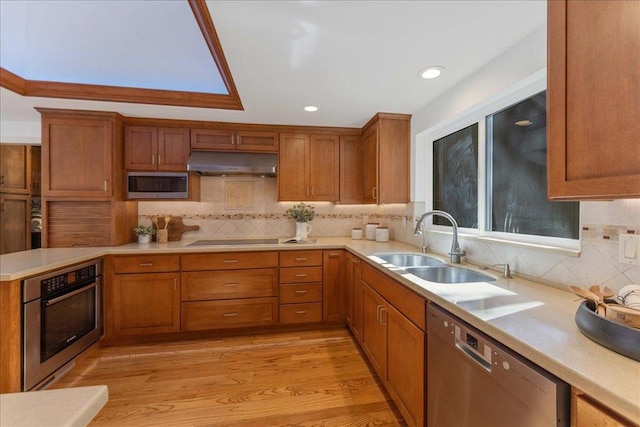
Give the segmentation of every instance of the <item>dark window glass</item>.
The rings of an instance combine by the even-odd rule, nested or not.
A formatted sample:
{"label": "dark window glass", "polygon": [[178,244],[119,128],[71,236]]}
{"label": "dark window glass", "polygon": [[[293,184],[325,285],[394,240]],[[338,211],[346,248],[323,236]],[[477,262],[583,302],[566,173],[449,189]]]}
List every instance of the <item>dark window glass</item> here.
{"label": "dark window glass", "polygon": [[[478,192],[478,123],[439,139],[433,142],[433,208],[451,213],[460,227],[477,228]],[[449,221],[444,218],[433,216],[433,224],[450,226]]]}
{"label": "dark window glass", "polygon": [[546,91],[538,94],[487,117],[487,213],[488,229],[493,231],[575,239],[579,238],[579,202],[552,202],[547,199],[546,126]]}

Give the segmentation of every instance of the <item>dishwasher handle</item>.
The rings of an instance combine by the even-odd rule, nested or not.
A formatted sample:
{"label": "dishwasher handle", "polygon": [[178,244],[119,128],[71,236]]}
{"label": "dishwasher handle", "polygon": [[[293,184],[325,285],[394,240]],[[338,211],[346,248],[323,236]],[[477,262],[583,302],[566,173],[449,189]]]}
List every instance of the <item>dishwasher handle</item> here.
{"label": "dishwasher handle", "polygon": [[486,360],[480,355],[468,344],[456,338],[455,347],[471,360],[480,366],[491,374],[492,368],[491,362]]}

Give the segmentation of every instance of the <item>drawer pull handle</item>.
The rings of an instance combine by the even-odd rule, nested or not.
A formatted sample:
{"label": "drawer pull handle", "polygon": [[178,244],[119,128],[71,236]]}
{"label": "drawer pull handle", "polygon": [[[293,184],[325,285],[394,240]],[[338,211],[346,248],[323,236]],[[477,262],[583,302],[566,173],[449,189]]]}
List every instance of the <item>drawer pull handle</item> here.
{"label": "drawer pull handle", "polygon": [[153,266],[153,263],[151,262],[147,262],[143,263],[140,263],[140,266]]}
{"label": "drawer pull handle", "polygon": [[236,263],[239,261],[236,259],[226,259],[222,262],[227,263]]}
{"label": "drawer pull handle", "polygon": [[295,293],[298,294],[306,294],[307,292],[307,290],[296,290]]}
{"label": "drawer pull handle", "polygon": [[238,286],[238,283],[224,283],[223,287],[233,287]]}
{"label": "drawer pull handle", "polygon": [[306,257],[298,257],[294,260],[297,262],[307,261],[309,259]]}
{"label": "drawer pull handle", "polygon": [[303,315],[307,313],[307,311],[305,310],[301,310],[294,312],[299,315]]}
{"label": "drawer pull handle", "polygon": [[304,273],[300,274],[296,274],[295,277],[307,277],[308,275],[307,273]]}
{"label": "drawer pull handle", "polygon": [[238,316],[238,313],[225,313],[224,312],[223,317],[233,317]]}

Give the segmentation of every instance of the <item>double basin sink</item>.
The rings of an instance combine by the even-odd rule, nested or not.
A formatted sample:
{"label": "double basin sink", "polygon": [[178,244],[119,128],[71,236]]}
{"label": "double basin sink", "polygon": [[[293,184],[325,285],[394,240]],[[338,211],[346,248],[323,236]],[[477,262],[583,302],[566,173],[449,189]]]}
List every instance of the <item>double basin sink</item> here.
{"label": "double basin sink", "polygon": [[409,253],[385,253],[381,254],[373,254],[378,258],[420,278],[431,282],[440,283],[453,284],[477,282],[486,282],[495,281],[496,279],[488,275],[463,268],[450,266],[445,264],[439,260],[426,255]]}

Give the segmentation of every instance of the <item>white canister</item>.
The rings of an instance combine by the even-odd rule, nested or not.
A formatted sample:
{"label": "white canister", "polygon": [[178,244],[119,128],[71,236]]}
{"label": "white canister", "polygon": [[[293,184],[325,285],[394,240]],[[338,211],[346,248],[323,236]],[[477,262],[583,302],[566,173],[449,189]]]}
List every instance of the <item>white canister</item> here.
{"label": "white canister", "polygon": [[354,240],[361,240],[363,237],[363,232],[362,228],[353,228],[351,232],[351,238]]}
{"label": "white canister", "polygon": [[375,231],[375,240],[378,242],[388,242],[389,240],[389,229],[386,227],[377,227]]}
{"label": "white canister", "polygon": [[368,223],[365,228],[365,236],[367,240],[375,240],[375,231],[377,227],[379,227],[380,223]]}

